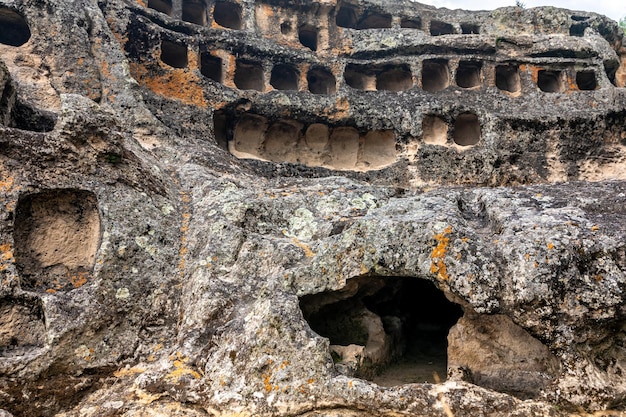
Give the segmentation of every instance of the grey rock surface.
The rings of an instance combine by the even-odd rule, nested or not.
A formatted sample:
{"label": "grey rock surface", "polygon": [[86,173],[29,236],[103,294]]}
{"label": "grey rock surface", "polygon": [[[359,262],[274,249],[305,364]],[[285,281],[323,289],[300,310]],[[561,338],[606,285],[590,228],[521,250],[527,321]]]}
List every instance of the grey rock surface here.
{"label": "grey rock surface", "polygon": [[626,51],[618,24],[598,14],[552,8],[506,8],[482,12],[440,9],[407,1],[321,1],[0,0],[0,416],[528,416],[623,415],[626,402]]}

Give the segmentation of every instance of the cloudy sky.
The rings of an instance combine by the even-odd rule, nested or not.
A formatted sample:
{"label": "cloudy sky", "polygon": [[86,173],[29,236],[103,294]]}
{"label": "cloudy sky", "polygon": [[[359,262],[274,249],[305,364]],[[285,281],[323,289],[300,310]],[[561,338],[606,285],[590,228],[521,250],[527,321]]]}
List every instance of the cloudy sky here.
{"label": "cloudy sky", "polygon": [[[626,15],[626,1],[622,0],[521,0],[527,8],[538,6],[552,6],[584,11],[591,11],[606,15],[614,20],[618,20]],[[450,9],[454,9],[459,8],[471,10],[489,10],[501,7],[515,5],[515,0],[418,0],[419,2],[433,5],[437,7],[446,7]]]}

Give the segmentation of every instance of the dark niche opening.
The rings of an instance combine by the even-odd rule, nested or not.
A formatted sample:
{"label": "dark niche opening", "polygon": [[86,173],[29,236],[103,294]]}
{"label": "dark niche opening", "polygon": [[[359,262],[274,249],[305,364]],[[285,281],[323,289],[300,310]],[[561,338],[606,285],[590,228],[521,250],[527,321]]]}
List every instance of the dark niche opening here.
{"label": "dark niche opening", "polygon": [[213,123],[215,140],[217,145],[224,150],[228,150],[229,130],[229,119],[225,112],[221,110],[213,112]]}
{"label": "dark niche opening", "polygon": [[412,74],[409,65],[405,64],[399,65],[390,65],[383,67],[377,75],[376,84],[376,89],[396,92],[411,89],[413,84]]}
{"label": "dark niche opening", "polygon": [[203,0],[183,0],[182,5],[182,20],[188,22],[199,25],[205,26],[207,22],[207,16],[206,6]]}
{"label": "dark niche opening", "polygon": [[336,91],[336,80],[333,74],[327,69],[317,67],[319,68],[312,68],[308,71],[307,76],[307,80],[309,91],[314,94],[334,94]]}
{"label": "dark niche opening", "polygon": [[497,65],[495,71],[495,81],[497,88],[501,90],[506,91],[513,93],[518,93],[521,89],[521,82],[519,72],[519,67],[516,65]]}
{"label": "dark niche opening", "polygon": [[263,69],[261,64],[256,62],[241,60],[237,60],[236,63],[234,82],[237,88],[243,90],[252,90],[263,91],[265,87]]}
{"label": "dark niche opening", "polygon": [[213,16],[216,23],[223,27],[239,30],[242,29],[242,10],[240,5],[230,2],[220,1],[215,3]]}
{"label": "dark niche opening", "polygon": [[435,20],[430,21],[430,34],[433,36],[437,36],[449,34],[454,34],[455,32],[454,28],[451,24]]}
{"label": "dark niche opening", "polygon": [[201,55],[201,73],[202,75],[219,83],[223,83],[222,59],[218,57],[212,55],[208,52],[202,52]]}
{"label": "dark niche opening", "polygon": [[335,18],[336,24],[341,27],[348,28],[356,28],[357,22],[357,15],[354,9],[350,7],[344,6],[338,10]]}
{"label": "dark niche opening", "polygon": [[290,22],[282,22],[280,26],[280,30],[283,35],[287,35],[291,34],[293,29]]}
{"label": "dark niche opening", "polygon": [[408,277],[388,277],[368,276],[350,279],[342,290],[305,296],[299,301],[302,311],[312,330],[330,340],[331,352],[337,370],[345,374],[369,379],[381,385],[390,386],[412,383],[433,382],[447,379],[447,336],[450,329],[464,313],[460,306],[448,301],[444,294],[431,282],[424,279]]}
{"label": "dark niche opening", "polygon": [[165,15],[171,16],[172,12],[172,4],[171,0],[149,0],[148,3],[148,8],[150,8],[162,13],[167,14]]}
{"label": "dark niche opening", "polygon": [[347,64],[344,73],[344,78],[347,85],[353,88],[361,90],[371,90],[375,89],[374,82],[375,84],[375,76],[366,66],[351,64]]}
{"label": "dark niche opening", "polygon": [[402,18],[400,23],[400,27],[402,28],[421,29],[422,29],[422,21],[420,17],[413,17],[411,18]]}
{"label": "dark niche opening", "polygon": [[540,90],[546,92],[562,92],[564,89],[563,75],[562,71],[554,70],[540,70],[538,73],[537,84]]}
{"label": "dark niche opening", "polygon": [[[36,107],[30,103],[23,101],[18,97],[12,109],[11,116],[12,120],[10,126],[20,129],[38,132],[48,132],[53,130],[55,126],[57,118],[56,114]],[[2,100],[0,100],[0,108],[2,105]]]}
{"label": "dark niche opening", "polygon": [[178,43],[166,40],[162,40],[161,45],[161,55],[160,57],[163,62],[168,65],[175,68],[183,68],[187,66],[188,62],[187,47]]}
{"label": "dark niche opening", "polygon": [[585,29],[588,27],[588,24],[584,22],[579,22],[581,23],[575,23],[570,26],[569,32],[570,36],[582,37],[584,34]]}
{"label": "dark niche opening", "polygon": [[480,29],[479,25],[471,23],[461,23],[461,26],[462,34],[478,34],[480,33]]}
{"label": "dark niche opening", "polygon": [[459,87],[466,88],[473,88],[479,86],[481,83],[481,79],[482,63],[475,61],[460,61],[457,69],[456,76],[456,83]]}
{"label": "dark niche opening", "polygon": [[366,12],[357,25],[356,29],[372,29],[387,28],[391,28],[392,16],[388,14],[379,13],[375,12]]}
{"label": "dark niche opening", "polygon": [[12,46],[20,46],[26,43],[31,38],[31,33],[28,24],[23,16],[14,10],[6,7],[0,7],[0,43]]}
{"label": "dark niche opening", "polygon": [[270,83],[275,89],[280,90],[298,90],[299,72],[293,66],[285,64],[278,64],[273,67],[271,75]]}
{"label": "dark niche opening", "polygon": [[436,92],[444,89],[449,86],[450,79],[448,61],[436,59],[434,60],[427,60],[423,61],[421,78],[422,80],[422,89],[429,92]]}
{"label": "dark niche opening", "polygon": [[477,144],[479,142],[481,134],[480,124],[477,115],[470,113],[463,113],[456,117],[454,124],[453,139],[456,144],[462,146],[469,146]]}
{"label": "dark niche opening", "polygon": [[576,74],[576,79],[577,87],[581,90],[594,90],[597,88],[597,84],[595,72],[596,71],[590,70],[586,71],[578,71]]}
{"label": "dark niche opening", "polygon": [[56,189],[21,197],[17,202],[14,232],[16,266],[20,274],[20,281],[22,288],[40,292],[49,292],[68,291],[81,287],[90,280],[100,242],[101,225],[96,196],[87,190]]}
{"label": "dark niche opening", "polygon": [[298,30],[298,37],[301,44],[306,47],[312,50],[312,51],[316,51],[318,46],[318,29],[310,25],[301,25]]}

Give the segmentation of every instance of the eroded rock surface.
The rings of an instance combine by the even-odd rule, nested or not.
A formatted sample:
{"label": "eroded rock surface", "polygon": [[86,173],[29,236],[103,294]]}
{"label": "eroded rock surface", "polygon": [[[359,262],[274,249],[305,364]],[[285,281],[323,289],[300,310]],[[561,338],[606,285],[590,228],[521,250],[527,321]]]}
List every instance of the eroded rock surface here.
{"label": "eroded rock surface", "polygon": [[622,415],[626,401],[626,110],[624,35],[614,22],[598,14],[551,8],[504,8],[489,12],[452,11],[403,1],[110,0],[0,0],[0,416],[523,416]]}

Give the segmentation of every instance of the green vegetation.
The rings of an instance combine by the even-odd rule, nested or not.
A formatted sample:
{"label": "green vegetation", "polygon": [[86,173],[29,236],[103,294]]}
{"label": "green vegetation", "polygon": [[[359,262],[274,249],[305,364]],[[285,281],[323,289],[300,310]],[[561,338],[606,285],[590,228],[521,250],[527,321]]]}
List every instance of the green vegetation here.
{"label": "green vegetation", "polygon": [[626,16],[620,19],[618,23],[620,27],[624,32],[626,35]]}

